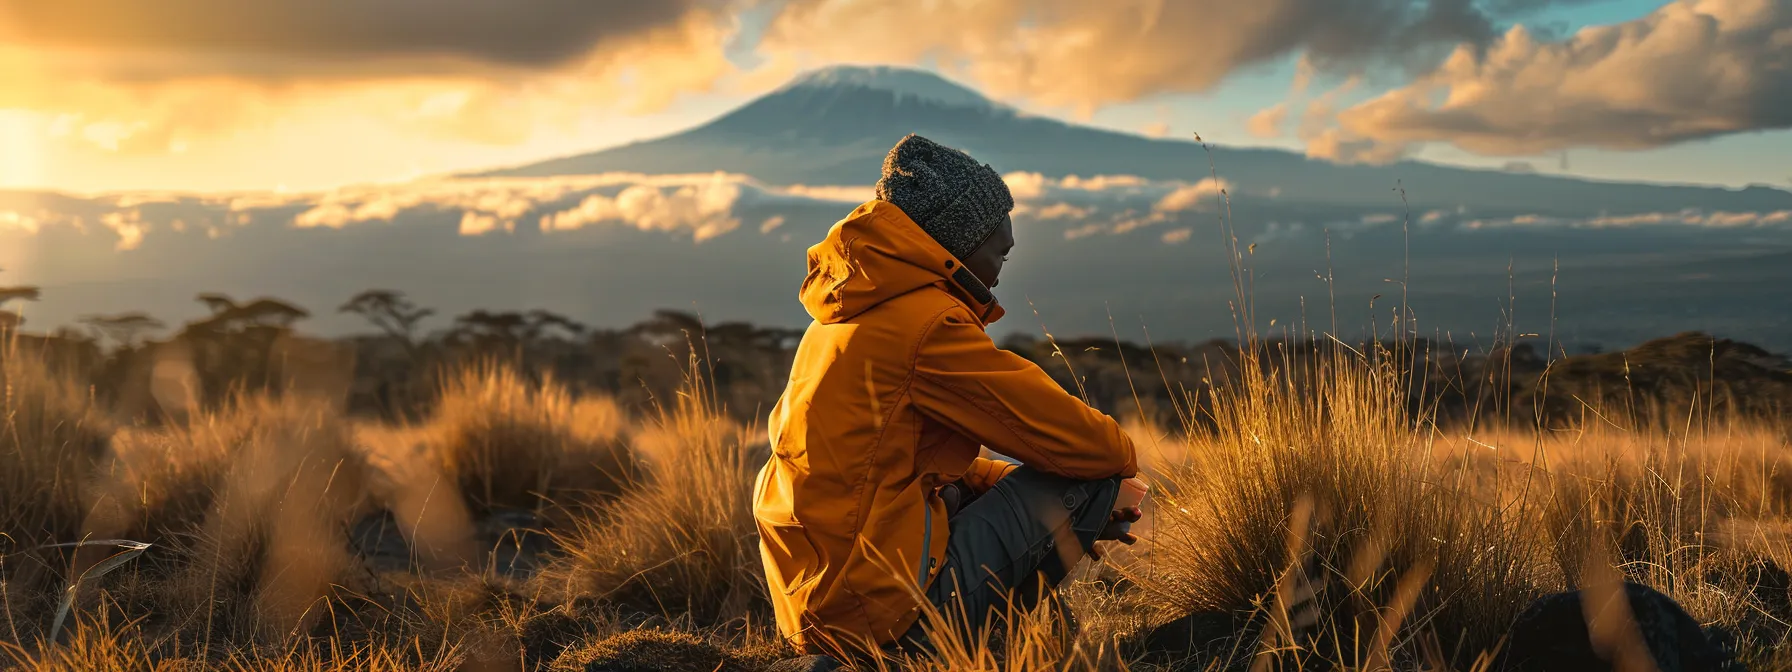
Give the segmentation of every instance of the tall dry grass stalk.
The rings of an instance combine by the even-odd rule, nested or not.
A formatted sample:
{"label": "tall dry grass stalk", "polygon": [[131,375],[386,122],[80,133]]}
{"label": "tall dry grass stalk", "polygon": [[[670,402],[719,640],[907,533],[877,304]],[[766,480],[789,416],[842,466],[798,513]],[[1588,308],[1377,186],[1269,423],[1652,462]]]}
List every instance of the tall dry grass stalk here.
{"label": "tall dry grass stalk", "polygon": [[236,411],[236,423],[221,422],[213,439],[232,443],[234,455],[217,494],[217,500],[200,529],[196,541],[184,549],[192,566],[176,577],[177,593],[205,597],[192,611],[217,617],[219,597],[253,609],[248,615],[230,621],[253,624],[252,634],[266,640],[303,635],[328,612],[324,603],[335,587],[349,582],[358,564],[348,549],[345,530],[365,509],[364,485],[366,477],[346,423],[326,403],[299,401],[273,402],[256,401]]}
{"label": "tall dry grass stalk", "polygon": [[628,418],[611,399],[599,397],[577,398],[550,379],[534,384],[510,366],[487,364],[464,368],[447,379],[430,424],[433,453],[441,460],[442,472],[453,480],[475,509],[514,508],[534,510],[615,496],[634,478],[634,463],[622,439]]}
{"label": "tall dry grass stalk", "polygon": [[649,425],[635,434],[632,442],[643,456],[647,472],[643,485],[603,508],[586,508],[570,531],[556,533],[567,557],[543,573],[541,580],[548,590],[569,600],[608,603],[703,625],[765,612],[764,584],[751,499],[755,474],[770,452],[762,436],[729,420],[700,371],[693,364],[684,387],[670,407],[662,405]]}
{"label": "tall dry grass stalk", "polygon": [[1516,614],[1549,583],[1536,573],[1539,541],[1519,523],[1527,514],[1477,491],[1466,472],[1434,469],[1434,426],[1409,408],[1406,382],[1385,356],[1373,362],[1340,348],[1302,362],[1264,368],[1248,358],[1239,384],[1213,392],[1213,432],[1187,427],[1187,460],[1162,466],[1149,558],[1133,570],[1134,579],[1170,617],[1197,611],[1230,614],[1252,634],[1210,654],[1221,660],[1274,660],[1283,665],[1321,662],[1357,667],[1377,660],[1457,664],[1457,655],[1493,649]]}
{"label": "tall dry grass stalk", "polygon": [[0,343],[0,584],[9,633],[17,635],[18,618],[39,613],[55,602],[49,594],[67,578],[68,556],[61,550],[40,550],[43,545],[79,542],[89,483],[96,464],[106,450],[113,430],[92,408],[85,388],[49,370],[42,362],[6,343]]}
{"label": "tall dry grass stalk", "polygon": [[1792,511],[1792,446],[1765,422],[1724,418],[1684,425],[1673,435],[1656,429],[1629,433],[1601,425],[1558,435],[1538,452],[1553,458],[1554,485],[1543,524],[1557,569],[1571,587],[1584,584],[1582,577],[1608,571],[1625,580],[1648,585],[1671,596],[1702,622],[1716,624],[1738,640],[1746,658],[1758,668],[1792,663],[1792,654],[1760,656],[1764,651],[1783,651],[1792,633],[1792,590],[1785,572],[1792,531],[1787,522]]}

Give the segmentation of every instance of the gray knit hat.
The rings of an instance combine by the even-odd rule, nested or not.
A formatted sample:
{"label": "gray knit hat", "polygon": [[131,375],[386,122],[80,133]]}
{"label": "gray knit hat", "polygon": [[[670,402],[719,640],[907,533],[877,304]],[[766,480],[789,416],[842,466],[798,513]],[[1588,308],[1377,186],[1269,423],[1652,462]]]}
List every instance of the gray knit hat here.
{"label": "gray knit hat", "polygon": [[1014,206],[1012,195],[999,174],[988,165],[979,163],[963,151],[943,146],[918,135],[910,134],[898,142],[885,157],[881,177],[876,186],[876,198],[894,204],[951,254],[962,260],[986,240],[1001,224]]}

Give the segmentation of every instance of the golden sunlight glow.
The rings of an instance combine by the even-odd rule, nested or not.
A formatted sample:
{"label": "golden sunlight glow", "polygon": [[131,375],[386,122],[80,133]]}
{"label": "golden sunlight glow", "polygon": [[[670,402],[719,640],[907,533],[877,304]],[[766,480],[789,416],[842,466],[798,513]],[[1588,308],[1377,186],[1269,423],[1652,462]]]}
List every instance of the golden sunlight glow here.
{"label": "golden sunlight glow", "polygon": [[41,186],[43,178],[43,144],[41,138],[42,129],[47,125],[40,114],[22,110],[0,109],[0,188],[9,188]]}

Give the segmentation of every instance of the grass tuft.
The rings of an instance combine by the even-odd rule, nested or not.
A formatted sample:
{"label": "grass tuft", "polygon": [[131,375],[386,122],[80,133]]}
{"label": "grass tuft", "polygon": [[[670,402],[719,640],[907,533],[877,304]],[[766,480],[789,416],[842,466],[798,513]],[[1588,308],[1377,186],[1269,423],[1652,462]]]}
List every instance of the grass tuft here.
{"label": "grass tuft", "polygon": [[43,545],[79,542],[92,473],[109,445],[113,429],[94,409],[83,387],[46,367],[42,362],[0,342],[0,404],[0,586],[5,589],[7,623],[16,629],[15,616],[35,614],[55,603],[44,594],[66,580],[69,554],[60,550],[39,550]]}
{"label": "grass tuft", "polygon": [[550,379],[534,384],[511,367],[489,364],[469,367],[450,376],[441,393],[430,428],[435,454],[441,461],[443,473],[452,478],[476,512],[502,508],[538,510],[619,495],[633,479],[634,463],[622,438],[627,426],[627,416],[608,398],[577,398]]}
{"label": "grass tuft", "polygon": [[768,613],[751,499],[754,476],[770,452],[762,437],[729,421],[699,377],[694,376],[671,408],[662,407],[653,422],[635,435],[634,443],[643,448],[648,474],[643,485],[607,507],[586,510],[571,530],[558,535],[567,557],[543,573],[542,584],[568,599],[606,602],[669,617],[685,617],[701,625]]}

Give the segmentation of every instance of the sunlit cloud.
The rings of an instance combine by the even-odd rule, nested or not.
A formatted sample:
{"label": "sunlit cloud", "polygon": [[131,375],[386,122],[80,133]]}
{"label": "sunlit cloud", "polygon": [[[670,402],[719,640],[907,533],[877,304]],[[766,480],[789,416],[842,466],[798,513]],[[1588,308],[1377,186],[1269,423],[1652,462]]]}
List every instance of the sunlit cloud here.
{"label": "sunlit cloud", "polygon": [[856,186],[838,185],[825,185],[815,186],[798,184],[780,187],[779,192],[798,197],[819,200],[856,203],[863,203],[875,197],[875,185]]}
{"label": "sunlit cloud", "polygon": [[665,109],[679,94],[709,91],[734,68],[723,53],[734,19],[712,3],[527,0],[501,4],[460,0],[426,3],[380,0],[355,3],[227,2],[220,0],[181,0],[149,6],[121,0],[80,0],[52,3],[0,1],[0,106],[40,112],[35,136],[103,152],[133,154],[182,154],[199,138],[311,119],[359,119],[384,123],[399,132],[486,143],[514,144],[545,128],[568,128],[594,109],[641,113]]}
{"label": "sunlit cloud", "polygon": [[1157,202],[1153,209],[1159,212],[1180,212],[1194,209],[1202,203],[1219,199],[1233,187],[1225,179],[1205,178],[1197,182],[1177,187]]}
{"label": "sunlit cloud", "polygon": [[[1080,114],[1169,94],[1211,91],[1246,67],[1295,58],[1294,98],[1263,109],[1243,123],[1256,138],[1297,137],[1314,157],[1353,162],[1386,162],[1408,156],[1427,143],[1447,143],[1478,154],[1519,155],[1570,147],[1646,148],[1727,134],[1792,126],[1792,45],[1792,7],[1764,0],[1674,0],[1642,20],[1586,28],[1567,38],[1529,30],[1521,21],[1538,10],[1593,0],[1295,0],[1088,3],[1075,0],[916,3],[891,0],[669,0],[662,2],[530,0],[496,4],[479,0],[329,2],[181,0],[146,5],[128,0],[0,1],[0,143],[0,186],[89,180],[102,186],[175,165],[201,182],[272,186],[277,180],[234,179],[230,164],[266,157],[256,174],[281,174],[269,165],[295,153],[292,137],[306,137],[305,186],[368,179],[403,179],[464,169],[504,148],[541,149],[563,138],[579,138],[579,149],[626,140],[601,121],[665,112],[694,93],[706,100],[762,93],[806,68],[841,63],[923,64],[1010,102]],[[370,153],[365,138],[437,148],[453,158],[380,166],[378,174],[338,178],[322,167]],[[790,196],[847,202],[869,200],[866,185],[786,186]],[[1345,105],[1342,96],[1364,82],[1407,82],[1357,105]],[[380,218],[375,210],[314,214],[315,226]],[[1135,129],[1150,137],[1168,136],[1172,124],[1163,108]],[[1341,79],[1347,84],[1307,100],[1307,87]],[[115,167],[103,177],[70,166],[77,164]],[[764,34],[742,16],[764,10]],[[1107,192],[1118,184],[1054,187]],[[926,25],[928,30],[886,30],[891,25]]]}
{"label": "sunlit cloud", "polygon": [[[351,187],[304,193],[239,193],[191,195],[148,192],[19,201],[0,207],[0,234],[17,241],[58,229],[109,237],[114,251],[128,255],[165,235],[229,237],[245,227],[328,229],[420,223],[446,227],[463,236],[521,235],[528,230],[551,236],[609,227],[664,234],[702,244],[743,229],[790,237],[792,222],[822,223],[845,215],[854,203],[828,188],[810,198],[733,173],[652,175],[620,172],[566,177],[446,179]],[[1203,221],[1219,222],[1223,193],[1236,193],[1237,185],[1210,178],[1192,182],[1147,179],[1124,175],[1048,178],[1034,174],[1010,174],[1008,182],[1028,187],[1012,215],[1027,227],[1048,227],[1070,241],[1098,235],[1126,235],[1161,228],[1155,239],[1167,243],[1187,242]],[[1652,227],[1792,230],[1792,210],[1748,211],[1687,210],[1583,216],[1531,214],[1488,216],[1457,208],[1414,213],[1415,229],[1468,231],[1525,228],[1617,229]],[[1253,243],[1314,236],[1325,230],[1342,236],[1398,225],[1409,216],[1394,212],[1346,210],[1318,222],[1268,221],[1249,233]]]}
{"label": "sunlit cloud", "polygon": [[1584,218],[1567,218],[1530,214],[1504,218],[1479,218],[1462,221],[1459,227],[1468,230],[1526,227],[1561,227],[1607,229],[1655,227],[1752,228],[1780,228],[1792,226],[1792,210],[1761,212],[1703,211],[1695,209],[1673,212],[1654,212]]}
{"label": "sunlit cloud", "polygon": [[[1265,0],[1244,5],[1226,0],[1096,3],[1073,0],[991,0],[983,2],[912,3],[893,0],[792,0],[774,17],[761,48],[773,58],[822,62],[845,60],[908,63],[935,62],[998,95],[1025,98],[1044,105],[1072,107],[1086,114],[1101,106],[1139,100],[1153,94],[1208,91],[1242,67],[1300,53],[1310,69],[1350,72],[1375,64],[1407,65],[1441,54],[1460,43],[1483,44],[1497,36],[1497,24],[1554,3],[1547,0],[1481,2],[1474,0]],[[891,30],[890,26],[927,26],[916,30]]]}
{"label": "sunlit cloud", "polygon": [[1068,240],[1101,233],[1122,234],[1146,227],[1176,221],[1185,213],[1208,210],[1235,186],[1223,178],[1206,178],[1193,182],[1178,180],[1154,180],[1132,175],[1067,176],[1062,178],[1051,178],[1032,172],[1014,172],[1003,176],[1017,202],[1014,216],[1018,219],[1037,221],[1064,220],[1084,222],[1064,232]]}
{"label": "sunlit cloud", "polygon": [[0,230],[8,230],[31,234],[38,233],[41,224],[37,218],[14,211],[0,211]]}
{"label": "sunlit cloud", "polygon": [[577,207],[541,216],[540,226],[543,232],[575,230],[603,222],[617,222],[646,231],[690,231],[696,243],[730,232],[738,227],[740,220],[731,213],[742,192],[742,184],[718,176],[709,182],[684,185],[671,189],[645,184],[630,185],[614,197],[601,194],[586,196]]}
{"label": "sunlit cloud", "polygon": [[1255,114],[1247,121],[1247,129],[1254,136],[1265,139],[1279,138],[1283,133],[1283,126],[1288,114],[1288,103],[1279,103]]}
{"label": "sunlit cloud", "polygon": [[1407,156],[1423,143],[1438,142],[1486,155],[1529,155],[1571,147],[1636,150],[1735,133],[1792,127],[1792,4],[1759,0],[1674,0],[1635,22],[1587,27],[1559,42],[1539,37],[1520,24],[1483,49],[1461,47],[1440,66],[1411,83],[1339,112],[1325,129],[1306,138],[1310,155],[1343,161],[1384,162]]}

